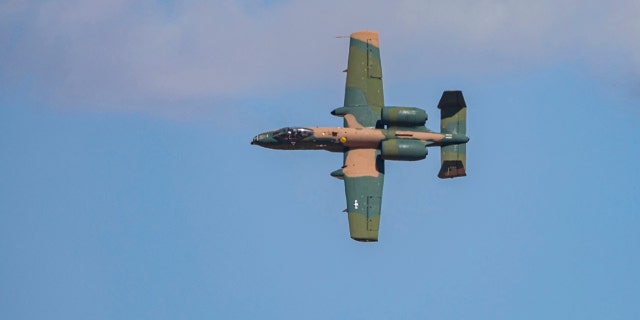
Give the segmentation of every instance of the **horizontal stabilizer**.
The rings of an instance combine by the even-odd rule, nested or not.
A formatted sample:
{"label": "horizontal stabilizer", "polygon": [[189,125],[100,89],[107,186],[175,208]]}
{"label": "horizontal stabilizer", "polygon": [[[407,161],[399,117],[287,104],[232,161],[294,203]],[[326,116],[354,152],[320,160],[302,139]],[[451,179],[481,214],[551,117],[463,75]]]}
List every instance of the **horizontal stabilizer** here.
{"label": "horizontal stabilizer", "polygon": [[[441,132],[447,134],[462,135],[466,135],[466,111],[467,107],[461,91],[444,91],[438,106],[441,111]],[[462,143],[447,145],[441,147],[441,168],[438,174],[438,178],[452,178],[466,176],[466,142],[468,139]]]}

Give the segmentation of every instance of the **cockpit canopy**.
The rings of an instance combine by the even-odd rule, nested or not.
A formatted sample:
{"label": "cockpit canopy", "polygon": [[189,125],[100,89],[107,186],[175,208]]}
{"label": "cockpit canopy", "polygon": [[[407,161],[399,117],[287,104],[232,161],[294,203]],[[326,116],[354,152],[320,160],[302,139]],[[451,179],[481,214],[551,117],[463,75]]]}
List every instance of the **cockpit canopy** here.
{"label": "cockpit canopy", "polygon": [[285,128],[279,129],[274,132],[273,137],[274,139],[282,141],[284,140],[289,141],[296,141],[301,140],[313,134],[313,130],[306,128],[287,127]]}

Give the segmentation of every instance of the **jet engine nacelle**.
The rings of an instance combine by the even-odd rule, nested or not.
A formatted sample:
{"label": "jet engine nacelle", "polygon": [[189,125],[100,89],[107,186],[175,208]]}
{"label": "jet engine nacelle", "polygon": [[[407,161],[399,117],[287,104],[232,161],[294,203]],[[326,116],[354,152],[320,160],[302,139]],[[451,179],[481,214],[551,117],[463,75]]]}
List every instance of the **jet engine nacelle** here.
{"label": "jet engine nacelle", "polygon": [[424,126],[428,118],[425,110],[419,108],[411,107],[383,107],[381,113],[381,120],[383,124],[388,125],[394,126],[407,127]]}
{"label": "jet engine nacelle", "polygon": [[425,159],[428,153],[428,151],[425,142],[414,139],[388,139],[381,142],[381,155],[383,159],[388,160],[413,161]]}

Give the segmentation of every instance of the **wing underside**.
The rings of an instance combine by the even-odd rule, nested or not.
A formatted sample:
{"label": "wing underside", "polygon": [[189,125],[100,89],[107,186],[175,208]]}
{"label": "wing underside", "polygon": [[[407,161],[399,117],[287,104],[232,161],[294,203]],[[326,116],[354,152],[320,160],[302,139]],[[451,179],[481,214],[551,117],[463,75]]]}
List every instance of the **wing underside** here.
{"label": "wing underside", "polygon": [[368,242],[373,241],[378,241],[378,232],[379,228],[384,175],[384,162],[380,155],[380,149],[354,149],[345,151],[344,156],[344,165],[343,169],[344,175],[345,192],[347,201],[347,208],[350,232],[350,236],[355,240]]}
{"label": "wing underside", "polygon": [[[344,106],[340,112],[344,117],[344,126],[354,128],[383,128],[380,118],[384,103],[380,54],[378,33],[374,31],[360,31],[351,34],[345,91]],[[358,241],[378,241],[378,237],[384,176],[384,161],[381,157],[379,148],[355,148],[344,151],[344,164],[343,168],[348,217],[351,238]]]}
{"label": "wing underside", "polygon": [[360,31],[352,34],[350,38],[350,43],[345,92],[344,106],[347,114],[344,120],[344,127],[382,127],[380,120],[380,113],[384,103],[382,80],[382,72],[380,54],[378,33],[374,31]]}

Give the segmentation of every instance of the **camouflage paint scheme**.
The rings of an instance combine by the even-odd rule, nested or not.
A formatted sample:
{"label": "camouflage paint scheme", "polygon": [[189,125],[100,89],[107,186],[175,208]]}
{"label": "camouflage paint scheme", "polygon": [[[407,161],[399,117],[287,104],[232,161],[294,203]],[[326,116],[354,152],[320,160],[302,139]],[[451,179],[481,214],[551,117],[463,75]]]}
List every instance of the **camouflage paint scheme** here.
{"label": "camouflage paint scheme", "polygon": [[256,136],[251,143],[267,148],[286,150],[324,150],[344,153],[343,167],[332,172],[331,176],[344,180],[350,235],[354,240],[367,242],[378,241],[378,237],[384,176],[384,160],[412,161],[425,159],[428,147],[441,146],[442,166],[438,176],[442,178],[452,178],[466,175],[466,144],[469,139],[466,135],[466,104],[460,91],[444,91],[438,107],[441,111],[441,133],[433,132],[424,126],[428,116],[422,109],[406,107],[392,107],[384,106],[383,86],[378,33],[374,31],[361,31],[351,34],[344,104],[330,113],[344,119],[343,127],[288,127],[263,133]]}

